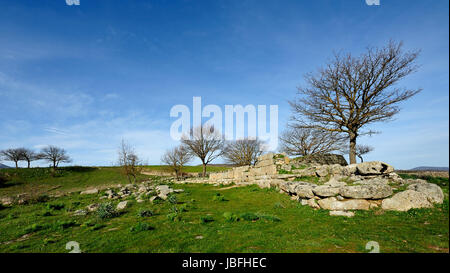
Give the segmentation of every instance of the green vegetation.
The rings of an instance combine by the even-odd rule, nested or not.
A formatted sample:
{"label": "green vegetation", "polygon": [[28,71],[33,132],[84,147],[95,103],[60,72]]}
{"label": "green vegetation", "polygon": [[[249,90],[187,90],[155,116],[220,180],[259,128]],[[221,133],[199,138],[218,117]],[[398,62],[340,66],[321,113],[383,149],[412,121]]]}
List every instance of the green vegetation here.
{"label": "green vegetation", "polygon": [[[299,177],[296,177],[294,181],[301,181],[308,182],[316,184],[321,184],[320,182],[320,178],[316,176],[303,176]],[[327,180],[326,178],[325,180]]]}
{"label": "green vegetation", "polygon": [[278,174],[293,174],[293,172],[292,171],[288,171],[283,169],[279,169],[281,170],[278,170]]}
{"label": "green vegetation", "polygon": [[[166,167],[168,166],[158,165],[150,165],[144,167],[144,171],[151,171],[166,172],[170,170]],[[182,171],[188,173],[202,173],[202,167],[201,165],[199,166],[183,166],[183,167]],[[230,167],[218,166],[212,166],[208,165],[207,168],[207,172],[220,172],[225,171],[231,169]]]}
{"label": "green vegetation", "polygon": [[[118,199],[110,202],[99,200],[99,195],[82,195],[71,191],[82,186],[105,185],[126,182],[120,178],[115,168],[94,168],[86,172],[68,171],[61,177],[24,178],[19,173],[0,190],[0,196],[7,196],[10,192],[20,193],[19,189],[50,189],[57,184],[68,193],[56,199],[49,191],[47,201],[16,205],[0,208],[0,252],[67,252],[65,246],[68,241],[78,241],[83,252],[367,252],[365,246],[368,241],[379,242],[381,252],[449,252],[449,216],[448,179],[429,180],[444,186],[445,202],[433,209],[416,209],[405,212],[391,212],[378,210],[360,211],[352,218],[329,216],[327,210],[314,210],[307,206],[303,206],[274,189],[261,189],[254,185],[226,189],[209,185],[172,184],[173,189],[184,189],[183,193],[176,194],[177,204],[173,204],[167,200],[157,203],[129,201],[130,206],[119,214],[114,214]],[[95,203],[102,203],[100,212],[91,212],[86,215],[75,216],[73,212]],[[213,201],[214,196],[226,196],[227,202]],[[98,214],[115,216],[102,217]]]}

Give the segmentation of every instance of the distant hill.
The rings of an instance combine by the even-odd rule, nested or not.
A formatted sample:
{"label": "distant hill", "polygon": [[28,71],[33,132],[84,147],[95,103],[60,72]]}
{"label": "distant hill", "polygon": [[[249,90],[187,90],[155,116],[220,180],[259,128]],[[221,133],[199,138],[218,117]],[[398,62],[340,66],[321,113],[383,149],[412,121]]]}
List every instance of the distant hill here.
{"label": "distant hill", "polygon": [[412,169],[409,170],[416,171],[444,171],[448,172],[449,171],[449,167],[437,167],[423,166],[419,166],[421,167],[416,167]]}
{"label": "distant hill", "polygon": [[12,168],[8,166],[0,163],[0,169],[7,168]]}

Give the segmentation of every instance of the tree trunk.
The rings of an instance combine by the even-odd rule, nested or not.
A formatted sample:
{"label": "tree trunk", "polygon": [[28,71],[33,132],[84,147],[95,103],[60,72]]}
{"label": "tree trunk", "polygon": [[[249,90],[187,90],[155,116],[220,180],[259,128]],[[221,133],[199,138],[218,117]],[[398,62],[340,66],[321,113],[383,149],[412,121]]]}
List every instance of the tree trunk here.
{"label": "tree trunk", "polygon": [[27,161],[28,165],[28,168],[30,168],[30,160]]}
{"label": "tree trunk", "polygon": [[361,156],[357,156],[360,158],[361,162],[362,164],[363,162],[363,157]]}
{"label": "tree trunk", "polygon": [[202,177],[206,177],[206,163],[203,162],[202,165],[203,165],[202,172]]}
{"label": "tree trunk", "polygon": [[350,164],[354,164],[357,163],[356,160],[356,142],[357,134],[355,133],[351,133],[349,134],[350,138],[350,150],[349,154]]}
{"label": "tree trunk", "polygon": [[15,161],[15,168],[18,169],[18,161]]}

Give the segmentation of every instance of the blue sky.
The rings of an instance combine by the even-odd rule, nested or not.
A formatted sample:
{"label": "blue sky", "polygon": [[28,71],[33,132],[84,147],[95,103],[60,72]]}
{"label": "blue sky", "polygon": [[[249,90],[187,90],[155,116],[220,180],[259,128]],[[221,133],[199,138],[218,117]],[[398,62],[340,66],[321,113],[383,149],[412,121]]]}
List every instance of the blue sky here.
{"label": "blue sky", "polygon": [[178,103],[192,107],[192,96],[201,96],[203,104],[278,105],[280,132],[289,119],[290,111],[287,101],[296,97],[296,87],[304,84],[302,76],[326,63],[334,51],[342,50],[359,54],[368,46],[382,46],[390,39],[403,40],[406,49],[421,49],[420,70],[400,83],[403,87],[424,88],[421,93],[403,104],[401,113],[392,122],[373,125],[369,128],[383,132],[375,136],[361,138],[359,142],[372,145],[376,149],[365,160],[382,160],[398,168],[410,168],[422,165],[449,166],[449,2],[445,0],[426,1],[418,0],[381,0],[381,6],[367,6],[364,0],[267,1],[219,0],[199,1],[156,1],[82,0],[80,6],[67,6],[64,0],[0,0],[0,149],[17,146],[39,148],[50,143],[65,147],[78,165],[109,165],[115,162],[117,146],[122,138],[127,139],[149,164],[159,164],[163,150],[178,144],[169,138],[169,127],[174,120],[169,117],[170,108]]}

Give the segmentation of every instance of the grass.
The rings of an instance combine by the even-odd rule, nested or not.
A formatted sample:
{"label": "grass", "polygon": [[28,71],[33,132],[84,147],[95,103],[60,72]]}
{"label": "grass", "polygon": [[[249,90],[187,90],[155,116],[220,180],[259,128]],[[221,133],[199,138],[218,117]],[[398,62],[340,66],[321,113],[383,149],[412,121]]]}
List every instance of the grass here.
{"label": "grass", "polygon": [[[51,197],[47,201],[0,208],[0,252],[67,252],[65,246],[68,241],[78,241],[83,252],[367,252],[365,246],[368,241],[375,241],[379,243],[381,252],[449,252],[449,216],[448,179],[437,183],[446,183],[444,204],[437,206],[433,209],[415,209],[407,212],[357,211],[353,218],[331,217],[326,210],[314,210],[307,206],[303,206],[274,189],[261,189],[256,186],[239,187],[218,191],[219,186],[186,184],[172,185],[174,189],[184,189],[183,193],[177,194],[177,205],[172,204],[167,200],[154,205],[147,201],[140,204],[130,199],[127,209],[114,217],[101,219],[95,212],[84,216],[73,216],[74,210],[83,209],[89,204],[103,202],[97,198],[102,195],[81,195],[77,193],[71,193],[58,198]],[[39,180],[49,183],[63,183],[65,177],[70,185],[66,188],[77,187],[76,182],[81,177],[92,180],[76,172],[71,172],[62,177],[48,178],[43,177]],[[85,172],[95,177],[97,185],[104,184],[111,178],[117,177],[114,168],[101,169]],[[33,178],[21,180],[22,186],[28,183],[36,184]],[[16,186],[12,184],[5,188],[0,188],[0,195]],[[225,196],[227,201],[223,202],[213,200],[215,196]],[[119,201],[115,199],[112,203],[113,209]],[[47,211],[51,211],[48,216],[42,214]]]}
{"label": "grass", "polygon": [[[183,172],[190,173],[202,173],[202,166],[184,166],[183,168]],[[148,165],[150,166],[145,166],[145,171],[160,171],[162,172],[167,171],[167,166],[159,165]],[[220,172],[225,171],[231,169],[230,167],[218,166],[207,166],[207,172]]]}

